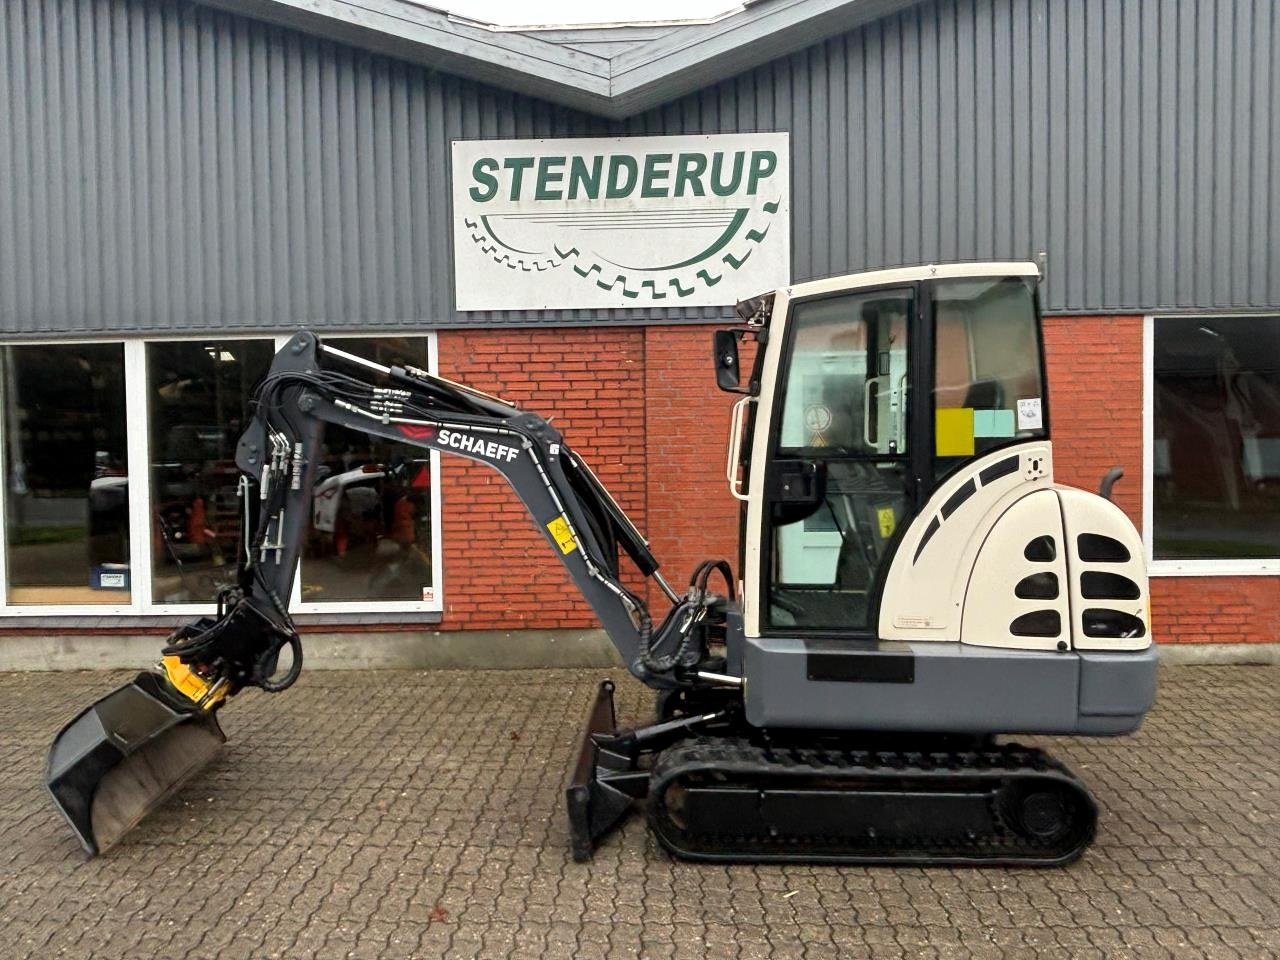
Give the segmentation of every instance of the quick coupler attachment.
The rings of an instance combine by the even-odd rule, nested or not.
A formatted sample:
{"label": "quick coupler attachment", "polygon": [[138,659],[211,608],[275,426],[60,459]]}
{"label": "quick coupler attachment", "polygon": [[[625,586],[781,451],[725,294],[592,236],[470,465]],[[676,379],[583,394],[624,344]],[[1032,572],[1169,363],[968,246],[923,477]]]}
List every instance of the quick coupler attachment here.
{"label": "quick coupler attachment", "polygon": [[54,740],[49,753],[45,784],[57,806],[90,856],[104,852],[215,756],[226,739],[207,700],[202,706],[174,688],[162,673],[147,671],[93,704],[67,724]]}
{"label": "quick coupler attachment", "polygon": [[624,817],[635,799],[643,798],[647,793],[649,772],[637,768],[638,752],[631,750],[617,750],[618,735],[613,695],[614,683],[606,679],[600,684],[587,716],[579,747],[566,787],[566,797],[572,854],[575,861],[582,862],[590,859],[598,840]]}

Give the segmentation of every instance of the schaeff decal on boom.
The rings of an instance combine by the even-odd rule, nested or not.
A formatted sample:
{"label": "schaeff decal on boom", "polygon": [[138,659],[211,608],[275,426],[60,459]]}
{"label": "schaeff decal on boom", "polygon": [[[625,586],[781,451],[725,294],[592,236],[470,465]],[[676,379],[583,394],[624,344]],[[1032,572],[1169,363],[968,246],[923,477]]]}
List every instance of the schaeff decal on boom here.
{"label": "schaeff decal on boom", "polygon": [[445,429],[440,429],[435,439],[437,444],[497,461],[512,462],[519,453],[517,448],[471,435]]}

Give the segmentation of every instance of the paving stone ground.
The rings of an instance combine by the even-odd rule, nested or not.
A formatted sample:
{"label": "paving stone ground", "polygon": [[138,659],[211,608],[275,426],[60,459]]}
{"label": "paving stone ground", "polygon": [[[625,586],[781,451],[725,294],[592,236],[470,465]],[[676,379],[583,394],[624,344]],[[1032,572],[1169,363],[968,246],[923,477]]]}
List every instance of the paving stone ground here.
{"label": "paving stone ground", "polygon": [[[1159,705],[1140,734],[1128,739],[1048,742],[1092,786],[1102,810],[1098,840],[1079,863],[1057,870],[709,866],[675,862],[656,846],[636,816],[585,865],[569,859],[561,787],[578,728],[600,674],[596,671],[309,673],[285,695],[244,694],[222,712],[230,742],[218,759],[108,855],[88,860],[44,794],[41,780],[47,743],[65,720],[128,674],[10,674],[0,680],[0,958],[606,957],[1272,957],[1280,954],[1280,667],[1183,667],[1163,672]],[[619,683],[620,714],[639,722],[651,700],[630,680]]]}

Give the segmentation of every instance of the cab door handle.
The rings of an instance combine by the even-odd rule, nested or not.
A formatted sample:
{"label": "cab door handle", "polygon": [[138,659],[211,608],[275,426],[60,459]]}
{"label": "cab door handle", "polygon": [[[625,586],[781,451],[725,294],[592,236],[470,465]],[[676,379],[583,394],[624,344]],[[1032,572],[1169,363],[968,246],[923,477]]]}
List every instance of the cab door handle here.
{"label": "cab door handle", "polygon": [[726,469],[726,477],[731,495],[742,502],[748,500],[748,496],[741,491],[745,477],[740,476],[741,435],[746,416],[747,405],[755,401],[756,397],[748,396],[739,400],[733,405],[729,427],[730,431]]}

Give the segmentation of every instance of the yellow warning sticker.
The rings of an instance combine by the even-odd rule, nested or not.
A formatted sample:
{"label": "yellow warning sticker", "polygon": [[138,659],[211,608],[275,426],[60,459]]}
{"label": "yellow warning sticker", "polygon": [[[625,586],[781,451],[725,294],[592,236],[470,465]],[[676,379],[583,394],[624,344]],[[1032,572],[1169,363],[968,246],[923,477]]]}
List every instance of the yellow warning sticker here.
{"label": "yellow warning sticker", "polygon": [[575,550],[578,546],[565,517],[561,515],[547,524],[547,528],[563,553],[567,555]]}
{"label": "yellow warning sticker", "polygon": [[879,532],[881,539],[888,539],[893,535],[896,529],[896,518],[894,508],[891,506],[877,507],[876,511],[879,528]]}

